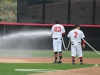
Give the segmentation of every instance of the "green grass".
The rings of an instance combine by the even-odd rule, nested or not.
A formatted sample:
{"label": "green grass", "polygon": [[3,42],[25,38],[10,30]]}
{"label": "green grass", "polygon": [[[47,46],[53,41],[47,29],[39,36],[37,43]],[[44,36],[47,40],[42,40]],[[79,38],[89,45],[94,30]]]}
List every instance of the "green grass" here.
{"label": "green grass", "polygon": [[[91,67],[95,64],[88,64],[80,65],[79,63],[75,65],[70,65],[70,63],[57,64],[47,63],[0,63],[0,75],[25,75],[30,74],[37,73],[39,72],[29,71],[15,71],[15,69],[52,69],[61,70],[65,70],[79,68]],[[53,52],[53,50],[0,50],[0,57],[54,57]],[[92,51],[83,51],[84,58],[93,58],[97,59],[95,58],[100,58],[100,54],[99,56],[96,52]],[[67,51],[63,50],[63,57],[70,58],[71,56],[69,55],[71,55],[70,51]],[[100,64],[99,65],[100,67]]]}
{"label": "green grass", "polygon": [[[100,55],[93,51],[83,51],[83,57],[86,58],[100,58]],[[63,51],[63,56],[66,57],[71,57],[71,52],[69,51]]]}
{"label": "green grass", "polygon": [[[100,58],[100,55],[93,51],[83,51],[83,54],[85,58]],[[99,52],[100,52],[100,51],[99,50]]]}
{"label": "green grass", "polygon": [[93,65],[94,64],[90,64],[78,65],[80,64],[73,65],[62,63],[64,64],[59,64],[45,63],[0,63],[0,75],[24,75],[36,73],[37,72],[27,71],[15,71],[15,69],[52,69],[61,70],[65,70],[79,68],[92,67]]}
{"label": "green grass", "polygon": [[[0,57],[54,57],[53,50],[0,50]],[[100,55],[93,51],[83,51],[83,54],[84,58],[100,58]],[[69,57],[71,57],[71,53],[72,52],[68,51],[63,50],[63,57],[71,58]],[[99,50],[99,52],[100,52],[100,51]]]}

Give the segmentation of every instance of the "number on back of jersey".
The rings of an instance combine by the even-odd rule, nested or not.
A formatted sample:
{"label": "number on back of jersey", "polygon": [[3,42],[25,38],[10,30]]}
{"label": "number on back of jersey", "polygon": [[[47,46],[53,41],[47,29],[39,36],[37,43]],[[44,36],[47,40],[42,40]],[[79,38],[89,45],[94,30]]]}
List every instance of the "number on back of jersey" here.
{"label": "number on back of jersey", "polygon": [[74,32],[74,38],[77,38],[78,33],[76,32]]}
{"label": "number on back of jersey", "polygon": [[55,33],[56,32],[61,32],[61,27],[59,26],[57,27],[56,25],[54,28]]}

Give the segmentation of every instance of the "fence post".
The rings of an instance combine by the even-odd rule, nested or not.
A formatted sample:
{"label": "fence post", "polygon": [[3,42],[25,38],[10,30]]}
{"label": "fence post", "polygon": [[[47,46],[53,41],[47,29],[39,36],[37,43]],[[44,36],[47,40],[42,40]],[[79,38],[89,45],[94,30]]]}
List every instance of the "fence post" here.
{"label": "fence post", "polygon": [[71,7],[70,9],[71,5],[71,0],[68,0],[68,24],[70,24],[70,11]]}
{"label": "fence post", "polygon": [[93,0],[93,24],[95,24],[95,16],[96,4],[96,0]]}
{"label": "fence post", "polygon": [[43,0],[43,8],[42,12],[43,10],[42,15],[42,22],[45,23],[45,0]]}

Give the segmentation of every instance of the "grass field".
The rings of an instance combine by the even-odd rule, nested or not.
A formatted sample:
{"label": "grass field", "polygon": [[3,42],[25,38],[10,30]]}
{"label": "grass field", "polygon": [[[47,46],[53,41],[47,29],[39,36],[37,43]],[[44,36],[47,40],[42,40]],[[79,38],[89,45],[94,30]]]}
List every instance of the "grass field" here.
{"label": "grass field", "polygon": [[[81,64],[74,65],[74,66],[69,63],[56,64],[48,63],[0,63],[0,75],[24,75],[36,73],[41,72],[53,71],[60,70],[65,70],[79,68],[91,67],[95,65],[93,64],[89,64],[79,65]],[[51,50],[0,50],[0,57],[53,57],[53,51]],[[95,58],[100,58],[100,55],[99,55],[93,51],[83,51],[84,58],[93,58],[97,59]],[[63,51],[63,57],[69,57],[70,59],[70,51]],[[100,67],[100,64],[98,64],[99,65]]]}
{"label": "grass field", "polygon": [[[64,64],[59,64],[45,63],[0,63],[0,75],[25,75],[29,74],[38,73],[40,71],[40,72],[44,71],[42,72],[47,71],[61,70],[73,69],[78,68],[91,67],[93,66],[93,64],[89,64],[79,65],[80,64],[74,65],[75,66],[68,64],[66,64],[62,63]],[[23,70],[21,72],[21,69],[25,69]],[[38,69],[37,71],[35,70]],[[40,68],[41,70],[39,70]],[[25,70],[26,69],[28,70]]]}
{"label": "grass field", "polygon": [[[54,57],[53,52],[53,50],[0,50],[0,57]],[[84,58],[100,58],[100,55],[95,52],[92,50],[90,51],[83,51],[83,54]],[[63,57],[67,57],[67,58],[71,57],[71,55],[70,51],[67,51],[63,50]],[[99,52],[100,52],[100,51],[99,50]]]}

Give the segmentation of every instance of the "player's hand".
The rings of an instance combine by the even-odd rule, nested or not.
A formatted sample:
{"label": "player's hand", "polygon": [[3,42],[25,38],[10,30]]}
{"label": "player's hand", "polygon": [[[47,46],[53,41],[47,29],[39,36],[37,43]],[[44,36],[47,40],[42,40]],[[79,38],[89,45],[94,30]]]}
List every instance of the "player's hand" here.
{"label": "player's hand", "polygon": [[82,47],[85,48],[85,44],[82,44]]}

